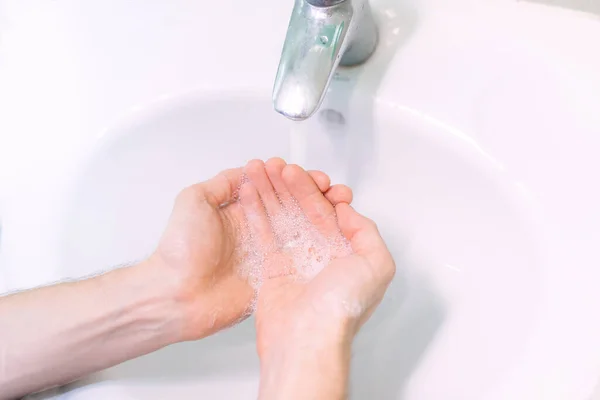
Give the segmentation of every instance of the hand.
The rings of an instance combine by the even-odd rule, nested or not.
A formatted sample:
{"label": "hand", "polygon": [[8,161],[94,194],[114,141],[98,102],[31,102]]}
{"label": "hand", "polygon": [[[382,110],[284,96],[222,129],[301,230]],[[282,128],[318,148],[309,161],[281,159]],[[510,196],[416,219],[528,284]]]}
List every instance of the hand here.
{"label": "hand", "polygon": [[240,192],[240,202],[247,216],[252,216],[251,233],[261,256],[261,266],[266,272],[258,296],[256,313],[257,347],[261,363],[260,399],[345,399],[350,362],[350,345],[355,334],[380,302],[395,272],[395,264],[374,223],[354,211],[350,206],[353,194],[348,187],[338,185],[323,194],[307,173],[298,166],[270,160],[264,168],[257,167],[248,170],[249,183],[244,185]]}
{"label": "hand", "polygon": [[[239,202],[236,201],[236,193],[241,184],[244,174],[243,167],[224,171],[208,181],[188,187],[178,195],[169,222],[156,250],[147,263],[160,273],[147,276],[155,276],[169,286],[181,313],[180,317],[183,325],[180,341],[195,340],[209,335],[242,320],[249,315],[250,307],[255,291],[249,284],[246,278],[240,275],[235,254],[246,223],[246,217]],[[330,181],[328,176],[318,171],[310,171],[310,178],[321,191],[329,190]],[[260,161],[253,161],[248,166],[265,165]]]}
{"label": "hand", "polygon": [[[247,173],[250,183],[242,188],[240,202],[247,215],[253,215],[252,233],[257,240],[256,244],[266,252],[268,276],[259,291],[256,315],[258,350],[261,357],[290,343],[310,345],[307,341],[321,339],[345,344],[349,343],[362,324],[367,320],[381,300],[395,272],[395,264],[374,223],[351,209],[352,192],[346,186],[336,186],[324,194],[306,171],[295,165],[286,165],[280,160],[269,161],[264,168],[250,168]],[[289,213],[294,207],[298,209],[315,229],[315,242],[332,244],[331,262],[312,278],[307,279],[297,265],[289,267],[294,261],[285,245],[277,242],[282,233],[273,221],[277,221],[279,215]],[[352,249],[342,245],[347,239]],[[276,259],[275,265],[267,262]]]}

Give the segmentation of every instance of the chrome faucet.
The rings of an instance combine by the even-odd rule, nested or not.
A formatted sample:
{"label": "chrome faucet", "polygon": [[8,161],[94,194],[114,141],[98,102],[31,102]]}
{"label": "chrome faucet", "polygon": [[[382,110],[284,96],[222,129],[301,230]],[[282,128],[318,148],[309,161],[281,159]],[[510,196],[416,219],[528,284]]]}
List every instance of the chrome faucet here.
{"label": "chrome faucet", "polygon": [[349,66],[360,64],[369,58],[374,51],[377,44],[377,28],[371,12],[368,0],[296,0],[287,33],[273,90],[273,103],[276,111],[293,120],[304,120],[310,117],[322,103],[332,78],[338,65]]}

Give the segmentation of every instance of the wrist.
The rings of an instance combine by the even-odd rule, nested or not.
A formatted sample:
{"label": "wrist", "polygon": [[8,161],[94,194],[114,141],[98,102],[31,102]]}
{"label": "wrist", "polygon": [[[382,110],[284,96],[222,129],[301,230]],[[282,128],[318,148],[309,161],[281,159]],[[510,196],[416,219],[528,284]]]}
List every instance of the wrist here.
{"label": "wrist", "polygon": [[352,319],[343,316],[329,315],[292,315],[286,314],[273,319],[271,314],[266,319],[260,314],[262,310],[258,310],[256,317],[257,343],[257,351],[260,358],[269,358],[271,352],[279,353],[292,348],[288,345],[294,344],[298,346],[317,349],[331,347],[349,348],[356,332]]}
{"label": "wrist", "polygon": [[115,275],[106,275],[106,279],[113,279],[116,284],[123,284],[123,303],[129,304],[129,309],[132,315],[131,319],[147,327],[149,331],[153,333],[157,345],[163,347],[183,340],[182,333],[184,320],[176,294],[175,283],[172,278],[168,277],[156,263],[149,259],[133,266],[115,271]]}
{"label": "wrist", "polygon": [[178,322],[173,325],[177,328],[173,336],[175,342],[181,342],[201,339],[215,333],[224,326],[220,319],[227,315],[228,305],[228,293],[222,293],[211,289],[212,282],[208,283],[204,280],[182,274],[163,261],[159,256],[154,255],[137,266],[144,276],[149,287],[166,303],[171,305],[170,317]]}
{"label": "wrist", "polygon": [[302,335],[295,335],[283,336],[259,353],[259,357],[261,366],[270,368],[277,366],[285,360],[299,360],[308,355],[314,354],[318,354],[320,358],[329,358],[338,359],[346,354],[350,353],[352,341],[347,336],[327,335],[323,332],[317,333],[306,332]]}
{"label": "wrist", "polygon": [[302,335],[292,335],[281,338],[260,355],[261,377],[259,399],[264,400],[284,398],[289,399],[346,399],[351,349],[351,338],[344,334],[323,334],[323,332],[306,332]]}

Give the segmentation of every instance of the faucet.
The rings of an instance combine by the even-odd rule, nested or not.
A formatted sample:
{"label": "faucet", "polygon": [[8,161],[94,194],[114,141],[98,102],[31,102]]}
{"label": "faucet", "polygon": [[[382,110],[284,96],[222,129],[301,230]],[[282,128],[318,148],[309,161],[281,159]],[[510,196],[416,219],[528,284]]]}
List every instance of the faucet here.
{"label": "faucet", "polygon": [[378,39],[377,27],[373,18],[368,0],[296,0],[292,13],[275,81],[273,93],[273,105],[277,112],[293,120],[300,121],[309,118],[320,107],[338,65],[347,66],[358,65],[368,59],[375,50]]}

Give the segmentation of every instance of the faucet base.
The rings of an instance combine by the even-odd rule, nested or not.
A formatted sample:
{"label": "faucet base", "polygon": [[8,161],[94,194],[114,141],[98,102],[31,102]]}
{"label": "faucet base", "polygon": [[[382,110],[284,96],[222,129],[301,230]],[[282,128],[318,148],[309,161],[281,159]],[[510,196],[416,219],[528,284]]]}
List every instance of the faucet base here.
{"label": "faucet base", "polygon": [[354,66],[364,63],[374,52],[378,43],[378,32],[376,24],[372,14],[371,8],[369,2],[362,3],[363,8],[359,20],[353,21],[355,32],[351,34],[352,40],[348,45],[339,63],[342,66]]}

